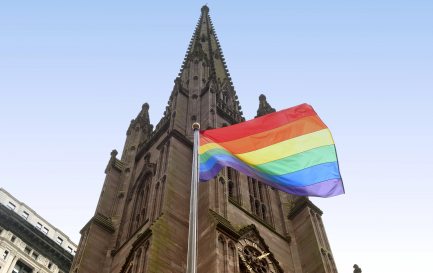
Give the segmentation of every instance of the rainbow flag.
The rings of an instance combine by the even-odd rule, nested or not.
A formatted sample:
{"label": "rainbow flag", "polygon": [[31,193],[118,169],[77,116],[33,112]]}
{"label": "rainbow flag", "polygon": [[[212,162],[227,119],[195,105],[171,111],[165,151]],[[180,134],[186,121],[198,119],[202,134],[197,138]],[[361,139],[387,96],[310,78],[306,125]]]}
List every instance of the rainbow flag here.
{"label": "rainbow flag", "polygon": [[329,130],[309,104],[303,104],[227,127],[202,131],[200,132],[199,161],[199,175],[201,181],[207,181],[213,178],[223,167],[228,166],[271,186],[291,194],[307,196],[329,197],[345,193],[339,169],[334,142]]}

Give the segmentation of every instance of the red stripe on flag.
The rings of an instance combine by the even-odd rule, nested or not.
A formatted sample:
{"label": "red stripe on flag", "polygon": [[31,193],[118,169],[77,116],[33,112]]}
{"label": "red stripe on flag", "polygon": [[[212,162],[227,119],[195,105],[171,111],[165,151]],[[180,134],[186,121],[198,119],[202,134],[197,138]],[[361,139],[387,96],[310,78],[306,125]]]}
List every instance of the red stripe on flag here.
{"label": "red stripe on flag", "polygon": [[283,110],[260,117],[244,122],[226,127],[202,131],[201,134],[217,142],[226,142],[253,135],[270,130],[274,129],[286,124],[308,116],[316,115],[316,113],[310,105],[306,104],[303,104]]}

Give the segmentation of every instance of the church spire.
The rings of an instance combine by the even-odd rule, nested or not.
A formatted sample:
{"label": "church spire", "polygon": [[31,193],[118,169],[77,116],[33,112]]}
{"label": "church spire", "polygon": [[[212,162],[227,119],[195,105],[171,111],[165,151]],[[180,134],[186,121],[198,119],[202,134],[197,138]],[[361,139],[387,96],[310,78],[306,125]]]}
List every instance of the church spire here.
{"label": "church spire", "polygon": [[181,78],[189,67],[188,62],[194,59],[205,60],[207,65],[209,65],[211,72],[209,76],[216,79],[220,78],[220,82],[226,80],[229,85],[233,88],[233,85],[220,45],[209,14],[209,9],[207,5],[204,5],[201,9],[201,15],[197,24],[184,59],[179,75]]}
{"label": "church spire", "polygon": [[179,73],[174,82],[175,83],[163,116],[149,136],[149,139],[158,135],[165,130],[169,132],[175,130],[192,138],[191,124],[198,121],[203,129],[214,128],[220,127],[225,125],[238,123],[244,120],[242,109],[240,105],[216,34],[209,13],[209,9],[206,5],[201,8],[201,13],[188,48]]}
{"label": "church spire", "polygon": [[219,111],[225,115],[230,123],[236,123],[243,120],[241,108],[228,69],[214,28],[209,13],[209,7],[206,5],[201,8],[201,14],[188,48],[176,82],[182,90],[190,96],[196,96],[200,97],[208,91],[215,93],[215,103]]}

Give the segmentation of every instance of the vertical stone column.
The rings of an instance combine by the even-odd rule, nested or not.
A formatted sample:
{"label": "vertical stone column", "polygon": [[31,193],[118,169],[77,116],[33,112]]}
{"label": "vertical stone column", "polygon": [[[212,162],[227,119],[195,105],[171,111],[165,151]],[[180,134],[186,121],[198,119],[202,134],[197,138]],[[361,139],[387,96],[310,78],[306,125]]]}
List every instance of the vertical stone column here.
{"label": "vertical stone column", "polygon": [[8,260],[10,260],[10,263],[6,263],[5,266],[5,268],[8,268],[6,272],[7,273],[11,273],[13,269],[14,268],[17,261],[18,261],[18,257],[15,252],[11,252],[12,255],[11,256],[13,255],[13,258]]}

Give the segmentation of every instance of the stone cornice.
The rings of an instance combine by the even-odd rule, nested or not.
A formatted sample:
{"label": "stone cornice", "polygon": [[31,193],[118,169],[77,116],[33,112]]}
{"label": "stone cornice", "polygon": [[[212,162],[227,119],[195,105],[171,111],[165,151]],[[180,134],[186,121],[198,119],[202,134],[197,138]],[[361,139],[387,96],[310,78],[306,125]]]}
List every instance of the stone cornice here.
{"label": "stone cornice", "polygon": [[97,213],[90,219],[82,229],[79,233],[83,234],[83,231],[88,228],[89,225],[93,223],[97,225],[105,230],[110,233],[114,233],[115,229],[112,223],[111,219],[99,213]]}
{"label": "stone cornice", "polygon": [[177,130],[175,129],[173,129],[170,133],[165,136],[163,140],[162,139],[157,147],[157,149],[161,149],[162,145],[163,145],[168,142],[170,138],[174,137],[175,138],[187,146],[188,146],[191,148],[193,148],[193,142],[183,134]]}
{"label": "stone cornice", "polygon": [[[161,143],[166,143],[169,139],[173,137],[175,138],[187,146],[191,147],[192,148],[193,147],[193,143],[189,138],[185,137],[182,133],[175,129],[173,129],[170,133],[165,136]],[[136,161],[137,161],[147,152],[150,147],[159,137],[162,133],[157,137],[151,144],[150,141],[144,146],[142,148],[137,154],[136,157]],[[161,148],[159,144],[157,148]]]}
{"label": "stone cornice", "polygon": [[303,197],[296,201],[295,205],[288,215],[288,219],[291,220],[299,214],[304,208],[308,207],[314,211],[321,216],[322,216],[323,212],[307,198]]}
{"label": "stone cornice", "polygon": [[189,146],[192,150],[193,146],[193,142],[183,134],[177,130],[172,130],[168,136],[169,137],[173,137],[175,138],[187,146]]}
{"label": "stone cornice", "polygon": [[210,209],[209,212],[210,215],[214,222],[216,223],[217,229],[221,231],[233,239],[237,241],[240,236],[236,229],[233,227],[229,221],[214,211]]}

